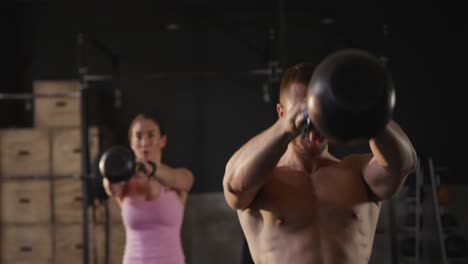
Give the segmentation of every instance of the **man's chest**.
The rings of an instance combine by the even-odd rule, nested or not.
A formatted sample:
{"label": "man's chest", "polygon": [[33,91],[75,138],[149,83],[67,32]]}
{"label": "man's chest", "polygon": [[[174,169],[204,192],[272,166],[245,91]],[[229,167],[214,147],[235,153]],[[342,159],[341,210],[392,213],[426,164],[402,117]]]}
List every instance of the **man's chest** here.
{"label": "man's chest", "polygon": [[357,208],[364,204],[369,203],[369,197],[364,183],[360,175],[353,172],[336,169],[328,169],[312,175],[308,175],[291,171],[280,171],[281,173],[275,172],[269,179],[265,185],[258,194],[253,206],[256,209],[260,212],[265,222],[275,224],[293,224],[298,226],[309,225],[317,221],[323,222],[330,218],[351,218],[355,217]]}

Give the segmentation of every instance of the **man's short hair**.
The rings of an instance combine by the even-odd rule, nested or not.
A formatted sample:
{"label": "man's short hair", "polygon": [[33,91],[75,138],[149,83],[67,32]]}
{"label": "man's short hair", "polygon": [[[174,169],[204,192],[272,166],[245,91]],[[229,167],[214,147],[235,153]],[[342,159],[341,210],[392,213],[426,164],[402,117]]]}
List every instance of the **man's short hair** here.
{"label": "man's short hair", "polygon": [[312,76],[312,74],[316,66],[315,64],[309,63],[299,63],[288,68],[283,75],[280,85],[279,96],[279,100],[280,104],[284,104],[284,97],[287,92],[290,85],[297,82],[303,84],[308,85]]}

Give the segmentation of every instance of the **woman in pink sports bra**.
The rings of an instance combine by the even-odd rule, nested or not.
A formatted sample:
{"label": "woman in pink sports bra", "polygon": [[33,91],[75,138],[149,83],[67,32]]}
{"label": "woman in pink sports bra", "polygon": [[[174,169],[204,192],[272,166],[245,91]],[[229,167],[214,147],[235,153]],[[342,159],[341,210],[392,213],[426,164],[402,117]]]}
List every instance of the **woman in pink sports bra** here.
{"label": "woman in pink sports bra", "polygon": [[181,239],[181,228],[183,220],[184,208],[188,193],[193,186],[193,176],[191,171],[186,168],[175,168],[161,162],[162,151],[166,144],[167,138],[159,122],[155,117],[143,113],[137,115],[131,123],[129,130],[129,137],[130,145],[138,161],[147,165],[147,171],[151,171],[151,167],[145,161],[153,161],[156,165],[156,172],[152,177],[140,172],[136,173],[128,182],[110,183],[105,177],[103,181],[104,188],[109,196],[114,196],[120,206],[124,226],[126,230],[126,240],[123,264],[185,264],[185,257],[183,251]]}

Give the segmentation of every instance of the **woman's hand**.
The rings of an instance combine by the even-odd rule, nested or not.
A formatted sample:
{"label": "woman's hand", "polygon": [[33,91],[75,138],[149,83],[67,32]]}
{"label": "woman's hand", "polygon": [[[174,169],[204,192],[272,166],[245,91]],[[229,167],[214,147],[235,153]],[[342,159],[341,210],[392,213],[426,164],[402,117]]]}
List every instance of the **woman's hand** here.
{"label": "woman's hand", "polygon": [[[136,174],[143,174],[147,176],[155,176],[155,173],[158,167],[158,166],[155,161],[149,160],[139,159],[136,161],[137,165]],[[144,176],[142,175],[137,175],[140,176]]]}
{"label": "woman's hand", "polygon": [[111,183],[107,178],[103,178],[103,186],[105,191],[108,196],[113,197],[111,196],[118,197],[122,197],[123,195],[124,185],[125,187],[126,182],[121,182]]}

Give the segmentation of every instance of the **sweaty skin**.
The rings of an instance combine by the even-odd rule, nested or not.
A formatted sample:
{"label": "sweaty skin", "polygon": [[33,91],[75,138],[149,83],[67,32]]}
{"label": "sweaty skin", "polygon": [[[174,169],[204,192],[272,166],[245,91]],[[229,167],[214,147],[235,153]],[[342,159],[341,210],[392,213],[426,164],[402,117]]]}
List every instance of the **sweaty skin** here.
{"label": "sweaty skin", "polygon": [[350,155],[340,160],[332,156],[328,151],[326,140],[313,131],[301,135],[300,128],[303,121],[303,111],[306,85],[302,83],[294,83],[290,86],[286,104],[277,106],[279,118],[277,122],[242,146],[231,158],[227,164],[223,182],[225,196],[229,205],[236,210],[254,262],[258,264],[282,264],[286,263],[303,264],[336,263],[357,264],[368,263],[372,250],[373,240],[382,202],[392,197],[398,192],[407,176],[414,170],[416,154],[408,138],[394,121],[390,122],[382,133],[369,141],[372,153]]}

